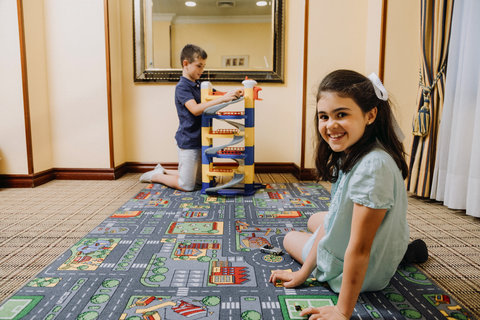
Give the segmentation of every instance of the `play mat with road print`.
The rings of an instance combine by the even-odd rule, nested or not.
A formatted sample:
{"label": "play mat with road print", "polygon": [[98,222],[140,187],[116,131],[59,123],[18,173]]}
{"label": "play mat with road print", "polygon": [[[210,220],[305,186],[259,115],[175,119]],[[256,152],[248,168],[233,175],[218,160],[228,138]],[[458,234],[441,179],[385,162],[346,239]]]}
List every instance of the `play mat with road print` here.
{"label": "play mat with road print", "polygon": [[[301,266],[286,254],[275,255],[262,252],[260,248],[266,244],[281,248],[284,235],[291,230],[306,230],[307,217],[316,212],[328,209],[330,195],[322,186],[312,183],[269,184],[252,196],[218,197],[178,191],[155,184],[148,185],[66,252],[0,306],[0,319],[76,319],[80,320],[105,319],[139,320],[144,319],[167,320],[232,319],[250,320],[261,319],[307,319],[298,315],[306,307],[336,304],[337,296],[326,284],[310,279],[301,287],[292,290],[268,282],[271,270],[280,269],[296,270]],[[415,266],[401,266],[388,287],[384,291],[361,294],[351,319],[472,319],[449,295],[435,285]]]}

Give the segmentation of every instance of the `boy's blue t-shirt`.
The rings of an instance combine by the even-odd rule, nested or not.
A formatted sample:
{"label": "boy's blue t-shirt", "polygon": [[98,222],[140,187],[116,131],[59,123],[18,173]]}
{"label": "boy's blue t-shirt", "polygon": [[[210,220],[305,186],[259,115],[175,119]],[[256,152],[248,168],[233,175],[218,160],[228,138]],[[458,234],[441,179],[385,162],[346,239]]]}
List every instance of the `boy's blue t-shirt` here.
{"label": "boy's blue t-shirt", "polygon": [[178,147],[184,149],[201,149],[201,116],[195,116],[186,108],[185,103],[193,98],[197,103],[201,103],[201,96],[200,83],[197,81],[194,82],[182,76],[181,76],[175,90],[175,103],[179,120],[179,126],[175,136]]}

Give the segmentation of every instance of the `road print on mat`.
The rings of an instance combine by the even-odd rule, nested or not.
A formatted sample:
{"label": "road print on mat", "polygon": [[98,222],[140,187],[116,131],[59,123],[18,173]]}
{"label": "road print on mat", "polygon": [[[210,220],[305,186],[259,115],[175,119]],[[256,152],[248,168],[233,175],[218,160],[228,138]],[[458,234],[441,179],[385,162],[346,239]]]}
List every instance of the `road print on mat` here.
{"label": "road print on mat", "polygon": [[[269,184],[251,196],[220,197],[203,195],[198,192],[185,193],[154,184],[149,185],[121,207],[0,306],[0,319],[76,319],[80,320],[105,319],[137,320],[146,319],[196,319],[240,319],[244,320],[265,319],[307,319],[299,315],[302,309],[312,306],[334,305],[338,297],[325,284],[309,278],[301,288],[289,289],[268,282],[272,270],[279,269],[297,270],[300,266],[286,254],[279,255],[262,252],[261,248],[266,245],[281,248],[284,235],[291,230],[305,231],[308,217],[318,211],[327,211],[331,195],[322,186],[312,183]],[[361,294],[352,319],[472,319],[455,301],[413,266],[401,266],[391,283],[384,291]]]}

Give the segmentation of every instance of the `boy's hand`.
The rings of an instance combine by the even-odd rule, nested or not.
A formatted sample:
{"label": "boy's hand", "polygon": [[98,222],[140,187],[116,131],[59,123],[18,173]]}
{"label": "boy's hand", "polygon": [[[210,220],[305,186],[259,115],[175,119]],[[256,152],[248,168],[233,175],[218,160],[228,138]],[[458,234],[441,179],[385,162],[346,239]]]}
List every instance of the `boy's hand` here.
{"label": "boy's hand", "polygon": [[228,102],[239,98],[244,95],[244,90],[240,88],[236,88],[225,93],[222,97],[223,102]]}
{"label": "boy's hand", "polygon": [[348,318],[340,312],[336,306],[324,306],[326,307],[312,308],[314,307],[307,308],[301,311],[300,316],[310,315],[309,320],[317,319],[340,320],[348,320]]}

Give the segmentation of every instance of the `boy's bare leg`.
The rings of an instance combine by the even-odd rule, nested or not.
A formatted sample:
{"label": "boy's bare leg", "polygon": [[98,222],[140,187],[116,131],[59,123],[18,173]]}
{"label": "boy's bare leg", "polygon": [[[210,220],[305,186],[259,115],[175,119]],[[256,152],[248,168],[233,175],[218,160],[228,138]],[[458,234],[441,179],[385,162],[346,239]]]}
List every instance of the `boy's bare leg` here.
{"label": "boy's bare leg", "polygon": [[160,183],[167,186],[178,190],[185,191],[185,190],[180,187],[179,184],[179,178],[178,174],[156,174],[152,176],[152,180],[151,181],[155,183]]}
{"label": "boy's bare leg", "polygon": [[164,169],[164,174],[169,175],[177,175],[177,176],[179,175],[179,171],[177,170]]}

